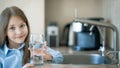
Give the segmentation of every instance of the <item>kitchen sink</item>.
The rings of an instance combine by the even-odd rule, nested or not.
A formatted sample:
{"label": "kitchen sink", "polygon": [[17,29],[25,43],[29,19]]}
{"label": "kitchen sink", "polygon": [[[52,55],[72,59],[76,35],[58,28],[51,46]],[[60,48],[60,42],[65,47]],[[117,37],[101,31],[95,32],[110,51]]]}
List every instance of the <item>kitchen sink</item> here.
{"label": "kitchen sink", "polygon": [[64,55],[63,54],[64,58],[63,64],[114,64],[112,59],[106,56],[102,56],[98,54],[83,54],[75,55],[71,54],[73,55],[69,54],[71,55]]}

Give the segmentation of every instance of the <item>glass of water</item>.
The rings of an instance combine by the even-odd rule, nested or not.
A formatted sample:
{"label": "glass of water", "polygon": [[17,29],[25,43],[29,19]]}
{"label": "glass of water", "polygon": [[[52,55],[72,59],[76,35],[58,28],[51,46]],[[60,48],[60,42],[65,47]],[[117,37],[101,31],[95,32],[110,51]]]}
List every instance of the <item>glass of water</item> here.
{"label": "glass of water", "polygon": [[43,34],[31,34],[30,37],[29,47],[31,51],[31,54],[30,63],[37,65],[43,65],[44,61],[44,59],[43,54],[44,56],[43,52],[44,48],[43,49],[45,39]]}

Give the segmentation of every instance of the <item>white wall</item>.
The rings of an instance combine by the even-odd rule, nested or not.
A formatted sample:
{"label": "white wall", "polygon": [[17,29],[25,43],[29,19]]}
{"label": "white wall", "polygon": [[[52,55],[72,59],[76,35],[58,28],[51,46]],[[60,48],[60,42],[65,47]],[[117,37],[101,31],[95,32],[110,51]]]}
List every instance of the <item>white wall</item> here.
{"label": "white wall", "polygon": [[17,6],[23,10],[27,17],[30,23],[31,31],[33,33],[39,33],[40,35],[40,33],[44,34],[44,15],[45,17],[44,11],[45,7],[44,9],[44,0],[0,0],[0,14],[4,8],[11,6]]}

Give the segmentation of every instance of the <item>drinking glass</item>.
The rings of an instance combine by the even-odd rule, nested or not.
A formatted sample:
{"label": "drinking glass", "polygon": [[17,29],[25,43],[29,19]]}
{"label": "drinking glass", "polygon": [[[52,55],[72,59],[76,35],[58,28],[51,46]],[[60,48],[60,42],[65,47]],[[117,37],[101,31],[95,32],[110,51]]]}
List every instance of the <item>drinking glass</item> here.
{"label": "drinking glass", "polygon": [[29,47],[31,50],[31,54],[30,63],[32,63],[36,65],[42,65],[44,62],[43,51],[43,47],[45,39],[43,34],[31,34],[30,37]]}

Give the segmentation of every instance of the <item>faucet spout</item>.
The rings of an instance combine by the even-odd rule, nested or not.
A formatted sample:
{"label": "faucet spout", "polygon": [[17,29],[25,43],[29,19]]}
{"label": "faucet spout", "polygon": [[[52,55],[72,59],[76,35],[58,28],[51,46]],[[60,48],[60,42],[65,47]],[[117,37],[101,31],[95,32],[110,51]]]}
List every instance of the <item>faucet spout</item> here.
{"label": "faucet spout", "polygon": [[[119,51],[120,50],[119,45],[119,44],[118,31],[116,26],[112,24],[108,23],[105,23],[94,21],[82,19],[78,20],[82,23],[84,23],[94,25],[103,27],[112,29],[113,31],[113,41],[114,49],[113,47],[114,51]],[[117,48],[118,48],[118,49],[117,50]]]}
{"label": "faucet spout", "polygon": [[[101,56],[105,56],[105,47],[103,43],[103,46],[100,46],[99,52],[100,51],[101,52]],[[102,42],[104,43],[104,41]]]}
{"label": "faucet spout", "polygon": [[[115,52],[120,51],[119,42],[119,35],[118,37],[119,33],[118,35],[118,30],[116,26],[112,24],[108,23],[104,23],[95,21],[87,20],[83,19],[82,21],[82,19],[78,20],[82,23],[86,23],[89,24],[103,27],[112,29],[113,33],[113,42],[112,40],[113,44],[113,49]],[[115,53],[114,58],[115,56],[118,61],[119,59],[118,63],[120,64],[120,59],[119,55],[117,53],[116,55]],[[105,50],[104,52],[105,48],[103,47],[105,47],[104,45],[101,49],[103,50],[101,51],[103,56],[106,54],[104,54]]]}

